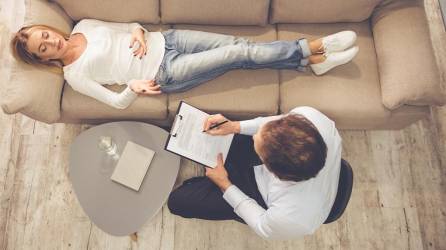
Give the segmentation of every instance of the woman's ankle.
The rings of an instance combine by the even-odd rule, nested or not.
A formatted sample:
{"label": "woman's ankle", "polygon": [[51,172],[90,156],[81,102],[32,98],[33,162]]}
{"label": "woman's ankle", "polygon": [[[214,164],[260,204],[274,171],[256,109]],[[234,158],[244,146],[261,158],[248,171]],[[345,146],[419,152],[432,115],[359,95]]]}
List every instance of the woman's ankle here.
{"label": "woman's ankle", "polygon": [[322,38],[320,38],[315,40],[314,40],[310,42],[309,43],[310,50],[312,54],[312,55],[316,55],[324,53],[322,43]]}
{"label": "woman's ankle", "polygon": [[322,54],[315,54],[317,55],[312,55],[308,57],[309,61],[309,64],[316,64],[324,62],[326,59],[326,57]]}

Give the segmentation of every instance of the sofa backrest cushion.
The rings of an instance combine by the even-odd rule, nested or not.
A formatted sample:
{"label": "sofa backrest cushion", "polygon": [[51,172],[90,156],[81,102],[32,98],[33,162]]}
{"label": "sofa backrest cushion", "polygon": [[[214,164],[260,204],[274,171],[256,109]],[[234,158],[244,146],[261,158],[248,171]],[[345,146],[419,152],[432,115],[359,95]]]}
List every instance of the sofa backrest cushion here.
{"label": "sofa backrest cushion", "polygon": [[381,0],[272,0],[271,7],[271,23],[320,23],[343,22],[359,22],[368,19],[376,5],[378,5]]}
{"label": "sofa backrest cushion", "polygon": [[269,4],[270,0],[186,0],[160,0],[161,6],[161,17],[163,23],[204,24],[227,25],[266,25],[268,20]]}
{"label": "sofa backrest cushion", "polygon": [[70,34],[73,27],[73,22],[66,14],[57,4],[51,3],[46,0],[25,0],[25,16],[24,25],[39,24],[43,24],[51,26],[56,28],[68,34]]}
{"label": "sofa backrest cushion", "polygon": [[76,21],[87,18],[99,19],[104,21],[123,22],[131,22],[150,23],[154,24],[159,23],[160,19],[159,14],[159,0],[109,0],[105,1],[101,0],[80,0],[76,1],[68,0],[52,0],[58,3],[67,13],[72,19]]}

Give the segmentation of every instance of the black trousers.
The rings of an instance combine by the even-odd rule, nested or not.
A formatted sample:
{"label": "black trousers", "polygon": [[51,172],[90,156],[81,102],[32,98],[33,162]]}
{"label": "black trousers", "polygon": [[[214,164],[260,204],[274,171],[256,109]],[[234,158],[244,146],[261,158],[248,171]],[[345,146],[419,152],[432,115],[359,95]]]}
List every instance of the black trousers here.
{"label": "black trousers", "polygon": [[[223,193],[211,180],[204,176],[199,177],[194,177],[183,182],[183,184],[171,193],[168,200],[168,207],[172,213],[187,218],[196,218],[210,220],[235,220],[245,223],[240,217],[234,213],[233,209],[222,197]],[[259,205],[266,209],[267,207],[258,189],[255,179],[253,166],[262,164],[254,149],[252,136],[239,135],[235,135],[228,154],[225,164],[229,177],[230,181],[251,198],[257,201]]]}

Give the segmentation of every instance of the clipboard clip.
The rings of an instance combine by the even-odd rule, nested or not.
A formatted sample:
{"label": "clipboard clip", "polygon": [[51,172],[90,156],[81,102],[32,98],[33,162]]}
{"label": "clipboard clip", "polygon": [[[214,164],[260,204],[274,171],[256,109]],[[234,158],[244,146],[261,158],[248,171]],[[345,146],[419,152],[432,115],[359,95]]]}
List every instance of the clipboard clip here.
{"label": "clipboard clip", "polygon": [[177,114],[175,117],[172,128],[170,132],[170,134],[172,137],[176,137],[177,135],[177,133],[180,127],[181,122],[180,122],[183,118],[184,117],[180,114]]}

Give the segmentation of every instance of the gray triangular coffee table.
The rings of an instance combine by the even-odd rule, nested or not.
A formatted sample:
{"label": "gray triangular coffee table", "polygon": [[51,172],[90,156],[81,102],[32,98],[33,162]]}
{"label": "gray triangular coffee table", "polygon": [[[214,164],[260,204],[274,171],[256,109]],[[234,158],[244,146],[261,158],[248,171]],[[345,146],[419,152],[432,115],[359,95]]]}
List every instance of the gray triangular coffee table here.
{"label": "gray triangular coffee table", "polygon": [[[155,126],[140,122],[113,122],[93,127],[81,133],[74,141],[71,146],[69,165],[69,173],[73,188],[82,207],[93,223],[107,233],[117,236],[131,235],[139,230],[145,222],[155,216],[166,201],[174,185],[180,167],[180,157],[164,150],[164,146],[169,132]],[[156,152],[154,157],[138,192],[114,182],[110,178],[117,161],[113,161],[112,157],[108,156],[98,148],[99,137],[110,135],[118,146],[118,153],[121,153],[127,141],[131,141],[151,149]]]}

